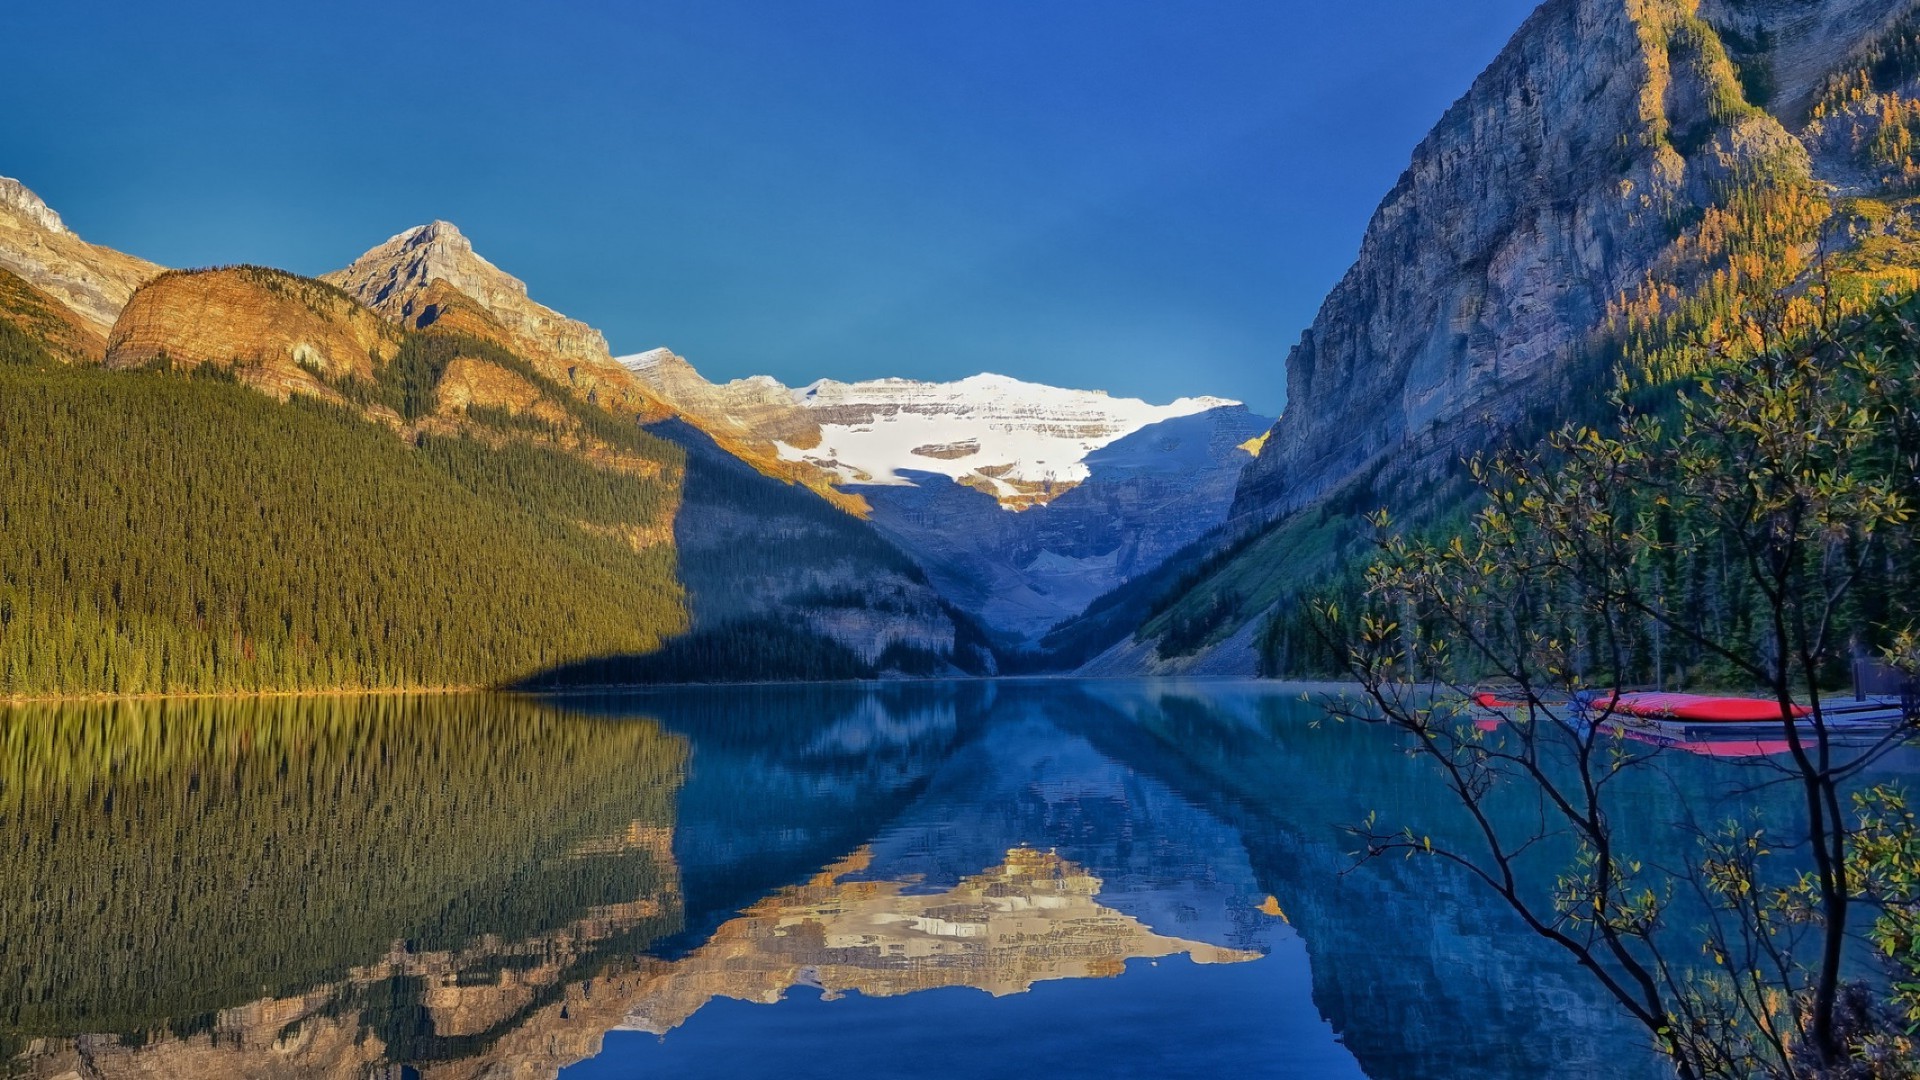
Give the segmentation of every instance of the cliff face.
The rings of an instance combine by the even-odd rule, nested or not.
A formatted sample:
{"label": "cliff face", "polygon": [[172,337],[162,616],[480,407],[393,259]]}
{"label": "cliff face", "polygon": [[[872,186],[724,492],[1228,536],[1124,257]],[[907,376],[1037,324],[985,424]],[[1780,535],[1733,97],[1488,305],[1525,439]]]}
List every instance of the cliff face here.
{"label": "cliff face", "polygon": [[58,300],[82,319],[94,334],[106,336],[124,305],[139,285],[162,271],[160,266],[114,250],[87,243],[69,230],[55,211],[17,180],[0,176],[0,269],[5,269]]}
{"label": "cliff face", "polygon": [[161,360],[189,369],[210,363],[230,367],[241,380],[284,400],[295,392],[335,398],[324,382],[329,379],[373,380],[376,370],[399,351],[401,332],[336,288],[279,271],[250,267],[233,267],[213,270],[165,273],[136,292],[116,322],[107,344],[106,363],[113,368],[139,367]]}
{"label": "cliff face", "polygon": [[[1265,516],[1305,504],[1378,462],[1411,472],[1494,442],[1532,409],[1599,391],[1579,360],[1614,316],[1641,298],[1704,289],[1717,269],[1713,251],[1743,191],[1815,191],[1820,164],[1794,134],[1837,64],[1911,6],[1903,0],[1843,0],[1693,3],[1688,0],[1548,0],[1415,151],[1410,166],[1379,207],[1366,232],[1359,256],[1287,359],[1287,407],[1261,458],[1243,478],[1235,510]],[[1810,248],[1815,227],[1776,238],[1782,252]]]}

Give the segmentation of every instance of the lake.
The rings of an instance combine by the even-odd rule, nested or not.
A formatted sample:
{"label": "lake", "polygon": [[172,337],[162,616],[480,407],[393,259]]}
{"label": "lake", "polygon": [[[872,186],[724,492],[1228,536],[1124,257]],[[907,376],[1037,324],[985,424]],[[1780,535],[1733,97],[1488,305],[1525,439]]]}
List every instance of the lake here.
{"label": "lake", "polygon": [[[1381,728],[1330,722],[1300,688],[1245,683],[1046,681],[686,689],[548,700],[492,695],[143,702],[0,711],[0,830],[14,850],[0,872],[0,1059],[26,1077],[768,1077],[1058,1075],[1375,1077],[1658,1077],[1644,1039],[1591,982],[1458,870],[1436,859],[1387,859],[1356,866],[1349,827],[1369,814],[1443,834],[1457,822],[1430,769]],[[1793,828],[1789,793],[1754,793],[1738,762],[1672,752],[1636,777],[1635,826],[1652,852],[1683,851],[1679,819],[1754,814]]]}

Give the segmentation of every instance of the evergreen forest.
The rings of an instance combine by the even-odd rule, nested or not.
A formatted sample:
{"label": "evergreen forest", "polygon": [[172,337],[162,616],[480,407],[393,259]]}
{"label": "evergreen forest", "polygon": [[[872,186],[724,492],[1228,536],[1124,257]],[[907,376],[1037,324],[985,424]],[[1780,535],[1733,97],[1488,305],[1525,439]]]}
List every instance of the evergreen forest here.
{"label": "evergreen forest", "polygon": [[[687,624],[671,544],[635,542],[634,523],[663,525],[677,504],[679,450],[581,402],[573,406],[651,470],[603,468],[549,440],[470,428],[405,440],[349,408],[299,396],[279,404],[209,364],[189,375],[60,365],[26,333],[0,334],[0,637],[0,697],[493,685],[588,656],[649,651]],[[418,339],[389,369],[403,375],[442,360],[448,346]]]}

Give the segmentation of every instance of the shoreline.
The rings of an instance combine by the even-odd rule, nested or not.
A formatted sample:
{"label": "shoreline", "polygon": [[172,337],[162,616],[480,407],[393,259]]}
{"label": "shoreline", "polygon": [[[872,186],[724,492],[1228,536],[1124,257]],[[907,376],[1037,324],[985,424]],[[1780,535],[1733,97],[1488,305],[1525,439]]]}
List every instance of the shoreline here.
{"label": "shoreline", "polygon": [[0,696],[0,708],[12,708],[36,705],[63,705],[179,701],[248,700],[283,698],[412,696],[445,696],[507,691],[485,686],[440,686],[360,689],[346,688],[297,690],[224,691],[176,691],[127,694],[106,692],[77,695]]}
{"label": "shoreline", "polygon": [[1354,688],[1358,683],[1321,680],[1262,679],[1258,677],[1155,675],[1121,676],[1081,676],[1064,673],[916,678],[835,680],[766,680],[595,685],[535,690],[504,686],[453,686],[358,689],[347,688],[296,690],[154,692],[130,694],[106,693],[0,697],[0,709],[44,705],[60,706],[143,702],[293,699],[329,697],[449,696],[469,694],[497,694],[542,698],[635,694],[696,689],[758,688],[788,686],[882,687],[921,684],[1066,681],[1105,682],[1205,683],[1219,685],[1240,685],[1318,693],[1338,692]]}

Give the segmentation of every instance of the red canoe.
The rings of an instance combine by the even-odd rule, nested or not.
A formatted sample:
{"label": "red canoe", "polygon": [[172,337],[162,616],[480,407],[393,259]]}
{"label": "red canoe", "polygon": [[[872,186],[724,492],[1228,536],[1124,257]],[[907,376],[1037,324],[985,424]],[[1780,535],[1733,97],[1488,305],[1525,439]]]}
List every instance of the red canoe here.
{"label": "red canoe", "polygon": [[[1595,712],[1648,719],[1705,722],[1750,723],[1783,720],[1782,709],[1778,702],[1765,699],[1656,692],[1633,692],[1609,696],[1603,695],[1592,700],[1588,707]],[[1794,705],[1790,714],[1796,719],[1812,714],[1808,706]]]}

